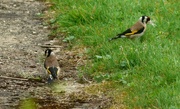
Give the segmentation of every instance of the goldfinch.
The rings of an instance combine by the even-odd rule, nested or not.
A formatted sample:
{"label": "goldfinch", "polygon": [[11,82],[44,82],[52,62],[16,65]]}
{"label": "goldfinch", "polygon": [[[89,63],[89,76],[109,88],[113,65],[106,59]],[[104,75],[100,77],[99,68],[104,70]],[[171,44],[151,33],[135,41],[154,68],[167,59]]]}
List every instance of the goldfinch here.
{"label": "goldfinch", "polygon": [[58,76],[59,78],[60,69],[59,64],[56,57],[54,53],[51,49],[46,49],[45,52],[46,60],[45,58],[44,66],[46,70],[49,77],[48,78],[48,83],[50,83],[54,81],[52,80],[59,79]]}
{"label": "goldfinch", "polygon": [[154,25],[150,19],[151,18],[147,16],[143,16],[141,17],[140,17],[138,21],[131,27],[125,31],[110,39],[110,41],[115,39],[122,38],[128,38],[133,39],[139,37],[141,37],[144,33],[146,30],[146,24],[149,23],[153,25],[154,27]]}

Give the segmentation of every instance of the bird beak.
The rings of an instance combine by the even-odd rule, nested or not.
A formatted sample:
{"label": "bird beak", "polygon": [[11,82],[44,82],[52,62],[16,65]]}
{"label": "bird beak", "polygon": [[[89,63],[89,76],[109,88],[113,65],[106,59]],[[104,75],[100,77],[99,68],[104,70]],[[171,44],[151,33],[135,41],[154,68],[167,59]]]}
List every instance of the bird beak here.
{"label": "bird beak", "polygon": [[156,25],[155,23],[154,25],[154,23],[151,19],[149,22],[154,28]]}

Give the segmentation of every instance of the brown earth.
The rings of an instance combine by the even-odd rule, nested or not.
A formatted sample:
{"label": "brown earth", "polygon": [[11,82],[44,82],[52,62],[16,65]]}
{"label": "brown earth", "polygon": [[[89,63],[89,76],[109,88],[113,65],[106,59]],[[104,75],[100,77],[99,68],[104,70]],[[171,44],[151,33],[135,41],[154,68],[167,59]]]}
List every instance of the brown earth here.
{"label": "brown earth", "polygon": [[[60,40],[55,39],[49,41],[47,36],[50,34],[50,30],[48,30],[48,26],[44,25],[42,20],[38,15],[41,13],[47,8],[44,2],[40,2],[35,0],[0,0],[0,32],[1,36],[0,43],[0,109],[13,109],[24,108],[23,105],[24,101],[28,101],[28,99],[33,99],[33,103],[36,103],[35,108],[42,109],[46,108],[47,109],[98,109],[107,108],[112,100],[102,95],[96,95],[90,94],[83,90],[83,89],[91,84],[82,84],[77,82],[78,80],[77,72],[76,71],[80,61],[84,61],[80,54],[79,56],[79,51],[68,50],[67,44],[63,44]],[[45,72],[43,67],[44,53],[45,48],[41,46],[56,46],[54,50],[59,60],[60,66],[62,70],[60,80],[55,84],[49,86],[46,82],[46,77]]]}

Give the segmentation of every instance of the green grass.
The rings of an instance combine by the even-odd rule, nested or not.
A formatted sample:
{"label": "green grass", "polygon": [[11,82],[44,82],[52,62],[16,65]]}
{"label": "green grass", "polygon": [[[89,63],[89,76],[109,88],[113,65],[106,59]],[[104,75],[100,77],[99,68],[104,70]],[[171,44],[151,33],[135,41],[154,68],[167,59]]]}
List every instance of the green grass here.
{"label": "green grass", "polygon": [[[168,108],[172,109],[176,109],[180,108],[180,36],[180,13],[179,8],[180,4],[179,0],[157,0],[159,1],[147,0],[142,1],[136,0],[49,0],[55,3],[55,6],[51,9],[56,11],[56,25],[60,25],[59,31],[68,33],[65,39],[71,38],[72,46],[83,46],[87,48],[86,54],[90,60],[85,67],[80,67],[79,72],[86,73],[92,76],[98,82],[105,80],[114,81],[123,83],[124,91],[128,92],[128,96],[124,103],[130,108],[155,108],[164,109]],[[155,27],[149,25],[145,34],[141,39],[132,40],[126,39],[118,39],[108,43],[108,39],[125,30],[140,18],[139,17],[143,15],[149,15],[153,21],[154,20],[157,26]],[[119,88],[123,88],[120,85]]]}
{"label": "green grass", "polygon": [[35,99],[31,98],[27,99],[26,99],[20,102],[20,106],[19,109],[37,109],[38,106],[35,104]]}

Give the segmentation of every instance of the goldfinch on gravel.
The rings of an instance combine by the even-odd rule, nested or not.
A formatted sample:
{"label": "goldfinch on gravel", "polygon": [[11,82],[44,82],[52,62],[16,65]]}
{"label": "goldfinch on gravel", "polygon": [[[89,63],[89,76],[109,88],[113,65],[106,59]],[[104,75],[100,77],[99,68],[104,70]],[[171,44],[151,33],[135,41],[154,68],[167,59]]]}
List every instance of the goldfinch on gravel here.
{"label": "goldfinch on gravel", "polygon": [[154,26],[155,26],[152,22],[150,18],[151,17],[145,16],[141,16],[143,17],[140,17],[138,21],[131,27],[125,31],[110,39],[110,41],[115,39],[122,38],[126,38],[135,39],[133,38],[141,37],[144,33],[146,30],[146,24],[149,23],[153,25]]}
{"label": "goldfinch on gravel", "polygon": [[59,78],[60,69],[59,64],[56,57],[54,53],[51,49],[46,49],[45,52],[46,60],[45,58],[44,66],[49,76],[48,79],[48,83],[54,82],[53,81],[53,80],[58,79],[59,79],[58,76]]}

